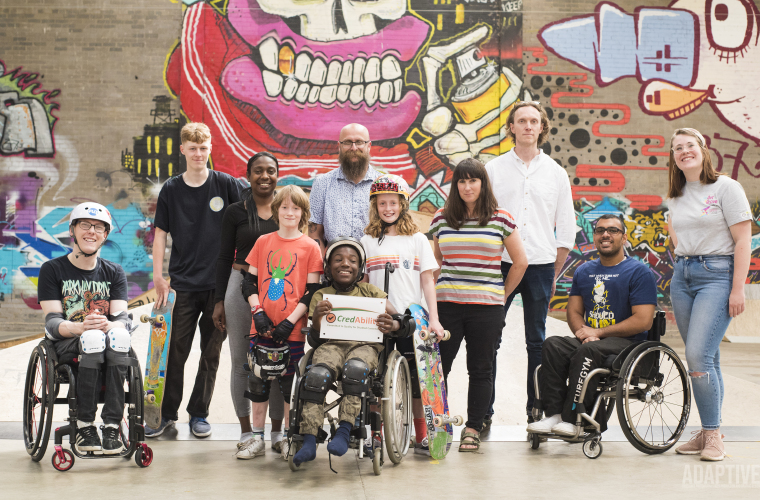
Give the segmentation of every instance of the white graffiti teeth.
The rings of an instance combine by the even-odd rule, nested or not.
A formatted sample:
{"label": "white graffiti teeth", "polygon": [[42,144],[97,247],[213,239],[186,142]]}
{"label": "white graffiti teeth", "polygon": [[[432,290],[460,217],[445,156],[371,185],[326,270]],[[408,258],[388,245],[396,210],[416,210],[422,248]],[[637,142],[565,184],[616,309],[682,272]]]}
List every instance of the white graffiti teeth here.
{"label": "white graffiti teeth", "polygon": [[401,64],[395,56],[387,55],[381,58],[376,56],[343,61],[335,59],[328,62],[304,52],[296,55],[288,45],[279,46],[273,38],[267,38],[258,47],[262,65],[262,79],[267,95],[271,97],[280,97],[287,101],[293,100],[302,104],[314,104],[318,102],[325,106],[348,101],[355,106],[363,103],[371,107],[378,102],[384,105],[401,100],[403,87]]}

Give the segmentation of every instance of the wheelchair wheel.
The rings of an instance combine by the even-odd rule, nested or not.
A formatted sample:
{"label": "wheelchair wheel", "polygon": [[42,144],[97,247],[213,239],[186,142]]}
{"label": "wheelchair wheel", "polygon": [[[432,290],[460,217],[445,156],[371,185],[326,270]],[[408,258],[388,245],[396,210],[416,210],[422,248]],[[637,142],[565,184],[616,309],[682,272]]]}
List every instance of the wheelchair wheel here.
{"label": "wheelchair wheel", "polygon": [[601,441],[601,436],[590,438],[584,441],[583,446],[583,452],[585,456],[591,459],[595,459],[602,455],[603,447]]}
{"label": "wheelchair wheel", "polygon": [[53,410],[55,399],[55,378],[53,361],[46,353],[42,342],[33,351],[29,361],[25,383],[23,411],[24,440],[27,453],[31,456],[32,460],[36,462],[40,461],[44,456],[48,443],[52,425]]}
{"label": "wheelchair wheel", "polygon": [[61,450],[56,450],[51,459],[53,467],[57,470],[63,472],[70,470],[74,466],[75,458],[72,452],[66,449],[59,449]]}
{"label": "wheelchair wheel", "polygon": [[676,353],[669,347],[663,344],[648,342],[635,347],[624,361],[620,373],[616,394],[618,418],[624,434],[630,443],[641,452],[649,454],[658,454],[666,451],[676,444],[684,430],[690,413],[691,393],[687,371]]}
{"label": "wheelchair wheel", "polygon": [[145,468],[149,466],[152,462],[153,458],[153,454],[152,449],[145,444],[142,444],[136,448],[134,457],[136,464],[141,468]]}
{"label": "wheelchair wheel", "polygon": [[538,449],[540,445],[541,439],[540,435],[536,433],[529,433],[528,436],[528,441],[529,441],[531,445],[531,449],[536,450]]}
{"label": "wheelchair wheel", "polygon": [[375,452],[372,459],[373,467],[373,471],[375,475],[379,476],[382,472],[382,466],[381,447],[378,447]]}
{"label": "wheelchair wheel", "polygon": [[291,471],[295,472],[299,470],[300,466],[295,464],[293,461],[294,455],[299,451],[302,446],[302,441],[296,441],[291,439],[289,444],[288,455],[288,464]]}
{"label": "wheelchair wheel", "polygon": [[140,368],[133,367],[129,367],[126,380],[128,388],[125,404],[126,411],[122,418],[122,422],[120,426],[120,437],[125,449],[122,453],[125,459],[130,459],[137,449],[141,448],[137,440],[137,436],[131,425],[143,423],[143,388],[142,377]]}
{"label": "wheelchair wheel", "polygon": [[411,436],[412,420],[411,380],[407,360],[397,351],[393,351],[387,360],[384,381],[384,399],[382,405],[382,416],[384,427],[384,435],[388,457],[394,465],[400,463],[408,451]]}

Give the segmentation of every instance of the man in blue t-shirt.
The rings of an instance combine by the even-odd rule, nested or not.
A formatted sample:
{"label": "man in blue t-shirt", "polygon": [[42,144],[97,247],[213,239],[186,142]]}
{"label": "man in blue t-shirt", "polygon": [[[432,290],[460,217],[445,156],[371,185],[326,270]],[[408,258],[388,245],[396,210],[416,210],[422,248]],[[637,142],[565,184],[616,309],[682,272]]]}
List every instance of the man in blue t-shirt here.
{"label": "man in blue t-shirt", "polygon": [[[589,372],[601,366],[607,356],[618,354],[634,341],[645,340],[652,325],[657,296],[654,275],[642,262],[626,257],[623,247],[627,240],[626,227],[621,217],[610,213],[598,218],[594,226],[594,243],[599,253],[599,260],[586,262],[575,271],[567,309],[567,320],[574,337],[549,337],[542,346],[543,362],[540,373],[540,390],[542,404],[546,417],[529,425],[527,431],[533,433],[552,433],[565,436],[575,436],[576,407],[580,402],[581,389]],[[597,382],[593,378],[589,383],[583,403],[588,409],[592,407]]]}

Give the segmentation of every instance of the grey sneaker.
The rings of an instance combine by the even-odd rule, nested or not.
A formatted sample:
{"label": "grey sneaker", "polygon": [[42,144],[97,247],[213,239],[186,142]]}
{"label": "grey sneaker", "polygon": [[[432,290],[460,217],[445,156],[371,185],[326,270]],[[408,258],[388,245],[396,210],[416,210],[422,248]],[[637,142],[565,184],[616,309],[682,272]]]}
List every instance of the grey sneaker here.
{"label": "grey sneaker", "polygon": [[190,429],[193,435],[200,438],[209,436],[212,433],[210,424],[207,422],[206,418],[198,417],[191,417],[189,424]]}
{"label": "grey sneaker", "polygon": [[414,450],[414,454],[420,454],[425,456],[430,457],[431,455],[429,448],[429,444],[428,437],[426,437],[419,443],[415,443]]}
{"label": "grey sneaker", "polygon": [[145,430],[145,437],[152,438],[160,436],[164,431],[175,424],[175,420],[162,419],[159,427],[155,429],[150,427],[146,425],[144,428]]}

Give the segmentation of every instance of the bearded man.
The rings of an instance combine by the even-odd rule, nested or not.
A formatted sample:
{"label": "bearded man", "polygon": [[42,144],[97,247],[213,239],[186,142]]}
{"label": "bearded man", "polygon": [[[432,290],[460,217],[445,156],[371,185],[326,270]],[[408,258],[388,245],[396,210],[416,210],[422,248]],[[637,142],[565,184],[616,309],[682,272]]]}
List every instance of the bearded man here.
{"label": "bearded man", "polygon": [[358,240],[362,237],[364,229],[369,221],[370,187],[379,173],[370,166],[370,151],[371,143],[368,129],[362,125],[354,123],[344,126],[340,133],[338,142],[340,167],[330,172],[316,177],[313,184],[310,197],[311,213],[309,224],[309,236],[317,241],[324,257],[326,241],[331,241],[339,236],[351,236]]}

